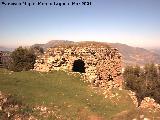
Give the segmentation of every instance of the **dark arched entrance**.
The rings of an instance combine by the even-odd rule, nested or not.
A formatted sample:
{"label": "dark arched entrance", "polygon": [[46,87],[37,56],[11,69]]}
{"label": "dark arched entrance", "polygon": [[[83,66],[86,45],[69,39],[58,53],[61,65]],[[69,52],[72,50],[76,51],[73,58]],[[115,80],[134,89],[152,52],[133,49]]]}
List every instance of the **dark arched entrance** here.
{"label": "dark arched entrance", "polygon": [[84,61],[83,61],[79,59],[74,61],[72,71],[77,72],[85,73],[85,65]]}

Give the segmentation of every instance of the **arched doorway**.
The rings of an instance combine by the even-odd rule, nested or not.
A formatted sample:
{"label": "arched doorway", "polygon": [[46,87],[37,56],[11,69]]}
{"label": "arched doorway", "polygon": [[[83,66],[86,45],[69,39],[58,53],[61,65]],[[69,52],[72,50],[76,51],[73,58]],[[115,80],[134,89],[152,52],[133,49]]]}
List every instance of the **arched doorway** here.
{"label": "arched doorway", "polygon": [[85,65],[84,61],[83,61],[79,59],[74,61],[72,71],[76,72],[85,73]]}

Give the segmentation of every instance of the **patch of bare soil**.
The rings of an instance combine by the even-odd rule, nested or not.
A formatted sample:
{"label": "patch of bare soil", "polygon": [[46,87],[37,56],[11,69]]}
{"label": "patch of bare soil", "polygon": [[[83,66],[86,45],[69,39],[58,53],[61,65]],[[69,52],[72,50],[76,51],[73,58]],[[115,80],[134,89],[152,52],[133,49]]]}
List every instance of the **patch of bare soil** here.
{"label": "patch of bare soil", "polygon": [[[87,109],[83,108],[80,108],[78,111],[78,120],[104,120],[103,117],[101,117],[93,113],[90,113]],[[105,120],[106,120],[106,119],[105,118]]]}
{"label": "patch of bare soil", "polygon": [[[92,115],[88,117],[88,120],[105,120],[103,118],[95,115]],[[106,119],[105,119],[106,120]]]}
{"label": "patch of bare soil", "polygon": [[127,115],[128,115],[129,112],[126,110],[124,111],[123,111],[119,113],[112,118],[112,120],[125,120]]}

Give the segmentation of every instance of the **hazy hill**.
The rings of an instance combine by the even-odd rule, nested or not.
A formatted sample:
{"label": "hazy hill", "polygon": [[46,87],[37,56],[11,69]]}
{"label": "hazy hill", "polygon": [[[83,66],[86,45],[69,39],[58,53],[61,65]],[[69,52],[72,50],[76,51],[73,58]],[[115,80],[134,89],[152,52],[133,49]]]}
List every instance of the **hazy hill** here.
{"label": "hazy hill", "polygon": [[40,46],[41,47],[45,49],[43,50],[45,50],[50,47],[53,47],[58,46],[64,44],[70,44],[75,43],[73,41],[63,40],[52,40],[47,43],[45,44],[36,44],[32,45],[32,47],[36,46]]}
{"label": "hazy hill", "polygon": [[143,65],[145,63],[152,62],[156,63],[160,63],[160,54],[158,54],[155,52],[148,50],[147,50],[143,48],[129,46],[124,44],[116,43],[110,43],[112,46],[118,48],[120,52],[122,55],[124,61],[122,61],[126,64],[138,64]]}
{"label": "hazy hill", "polygon": [[0,46],[0,51],[12,51],[16,48],[12,48]]}
{"label": "hazy hill", "polygon": [[156,48],[155,49],[151,49],[149,50],[155,53],[160,55],[160,48]]}
{"label": "hazy hill", "polygon": [[[107,43],[110,45],[116,48],[118,48],[118,49],[122,55],[123,59],[123,63],[125,63],[122,65],[131,64],[137,64],[142,65],[149,62],[160,63],[160,54],[157,54],[157,53],[150,50],[147,50],[143,48],[129,46],[125,44],[117,43]],[[67,44],[71,44],[75,43],[73,41],[61,40],[52,40],[45,44],[36,44],[32,46],[38,46],[36,45],[43,47],[45,50],[50,47],[54,47],[58,45]]]}

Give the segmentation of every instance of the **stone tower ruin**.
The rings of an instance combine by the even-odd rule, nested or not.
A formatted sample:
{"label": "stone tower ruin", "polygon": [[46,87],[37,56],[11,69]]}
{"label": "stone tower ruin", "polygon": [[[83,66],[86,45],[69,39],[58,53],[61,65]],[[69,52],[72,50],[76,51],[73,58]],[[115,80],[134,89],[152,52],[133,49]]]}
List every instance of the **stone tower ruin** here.
{"label": "stone tower ruin", "polygon": [[42,55],[38,57],[34,66],[34,70],[38,71],[47,72],[51,71],[52,70],[63,70],[68,71],[79,72],[83,74],[84,78],[84,79],[88,81],[94,85],[103,87],[104,86],[111,82],[113,85],[118,86],[116,87],[121,86],[122,82],[121,75],[121,56],[117,49],[116,48],[112,48],[108,45],[103,43],[91,42],[81,42],[79,43],[67,45],[60,45],[56,47],[50,48]]}

